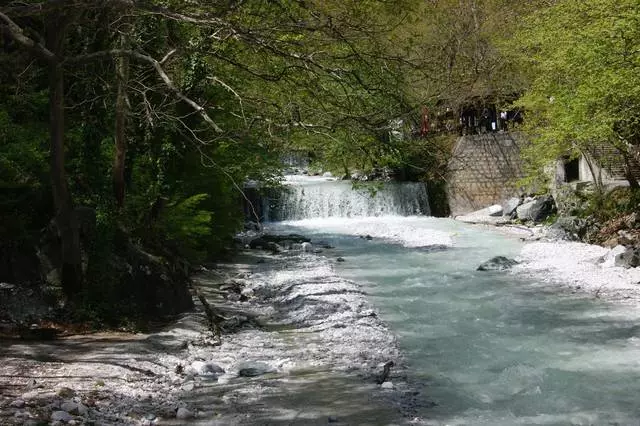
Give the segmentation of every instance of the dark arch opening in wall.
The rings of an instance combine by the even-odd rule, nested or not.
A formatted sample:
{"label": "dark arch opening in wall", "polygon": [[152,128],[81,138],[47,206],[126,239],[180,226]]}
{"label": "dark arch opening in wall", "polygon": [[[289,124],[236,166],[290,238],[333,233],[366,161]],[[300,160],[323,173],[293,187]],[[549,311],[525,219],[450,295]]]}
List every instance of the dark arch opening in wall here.
{"label": "dark arch opening in wall", "polygon": [[565,159],[564,164],[564,168],[565,182],[574,182],[580,180],[579,165],[580,161],[578,157],[574,159]]}

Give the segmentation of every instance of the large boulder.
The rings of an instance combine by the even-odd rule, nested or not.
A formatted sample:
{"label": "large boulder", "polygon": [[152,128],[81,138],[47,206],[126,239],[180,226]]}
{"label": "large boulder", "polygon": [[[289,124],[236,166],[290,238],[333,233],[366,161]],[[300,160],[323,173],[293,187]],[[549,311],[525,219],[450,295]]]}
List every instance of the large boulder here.
{"label": "large boulder", "polygon": [[479,271],[500,271],[509,269],[519,263],[512,259],[507,258],[503,256],[496,256],[485,262],[480,265],[477,269]]}
{"label": "large boulder", "polygon": [[558,239],[572,241],[580,241],[585,233],[587,224],[586,220],[573,216],[566,217],[560,217],[554,224],[550,226],[547,232],[547,236],[553,239]]}
{"label": "large boulder", "polygon": [[526,221],[540,222],[544,220],[554,213],[556,210],[555,204],[552,196],[547,195],[537,197],[530,201],[524,203],[516,208],[517,218]]}
{"label": "large boulder", "polygon": [[521,201],[522,200],[518,197],[514,197],[505,201],[503,205],[502,206],[502,211],[504,216],[512,216],[516,210],[516,208],[520,205]]}

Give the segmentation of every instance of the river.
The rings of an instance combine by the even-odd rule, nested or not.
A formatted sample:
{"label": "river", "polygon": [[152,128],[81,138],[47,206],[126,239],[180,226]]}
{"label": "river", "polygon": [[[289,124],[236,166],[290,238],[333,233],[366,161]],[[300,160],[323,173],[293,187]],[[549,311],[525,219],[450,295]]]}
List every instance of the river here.
{"label": "river", "polygon": [[[368,200],[360,191],[353,194],[343,184],[304,179],[295,183],[295,207],[286,207],[294,219],[268,224],[272,231],[301,233],[336,247],[319,254],[332,258],[343,257],[345,261],[335,263],[337,274],[365,285],[372,302],[398,338],[412,380],[421,391],[420,417],[429,425],[640,425],[640,314],[636,308],[557,290],[557,286],[512,273],[475,271],[479,264],[497,254],[515,258],[524,245],[518,238],[451,220],[405,214],[428,213],[428,203],[417,201],[409,207],[396,205],[407,199],[407,192],[423,191],[415,187],[401,190],[402,195],[395,197],[383,194],[397,189],[379,189],[380,199]],[[333,201],[326,203],[328,190]]]}

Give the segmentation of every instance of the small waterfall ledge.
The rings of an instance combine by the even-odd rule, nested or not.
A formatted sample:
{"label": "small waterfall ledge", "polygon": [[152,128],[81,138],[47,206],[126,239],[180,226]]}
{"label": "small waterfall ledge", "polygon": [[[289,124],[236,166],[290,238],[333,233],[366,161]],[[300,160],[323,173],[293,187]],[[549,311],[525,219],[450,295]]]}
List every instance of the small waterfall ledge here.
{"label": "small waterfall ledge", "polygon": [[430,210],[427,191],[425,184],[414,182],[380,182],[360,183],[356,189],[350,181],[338,181],[333,179],[303,176],[288,176],[285,188],[269,200],[268,221],[295,220],[328,217],[357,217],[430,215]]}

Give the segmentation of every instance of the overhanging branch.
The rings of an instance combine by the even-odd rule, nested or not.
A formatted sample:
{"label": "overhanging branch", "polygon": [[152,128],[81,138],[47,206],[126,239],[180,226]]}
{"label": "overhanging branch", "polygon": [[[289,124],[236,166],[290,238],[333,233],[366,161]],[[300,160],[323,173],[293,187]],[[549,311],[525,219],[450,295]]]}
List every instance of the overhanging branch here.
{"label": "overhanging branch", "polygon": [[[97,52],[84,55],[80,55],[65,59],[64,63],[70,63],[87,62],[93,60],[105,59],[121,56],[128,56],[136,60],[150,64],[154,69],[167,88],[179,99],[187,104],[197,113],[201,116],[204,121],[208,124],[218,133],[224,132],[211,118],[207,113],[204,107],[200,105],[184,94],[175,84],[163,68],[161,63],[151,56],[135,51],[123,49],[111,49]],[[172,54],[170,51],[166,58]]]}
{"label": "overhanging branch", "polygon": [[56,55],[44,46],[25,35],[21,27],[18,25],[4,13],[0,11],[0,28],[4,28],[9,35],[17,42],[27,48],[33,51],[42,58],[48,61],[53,61],[57,60]]}

